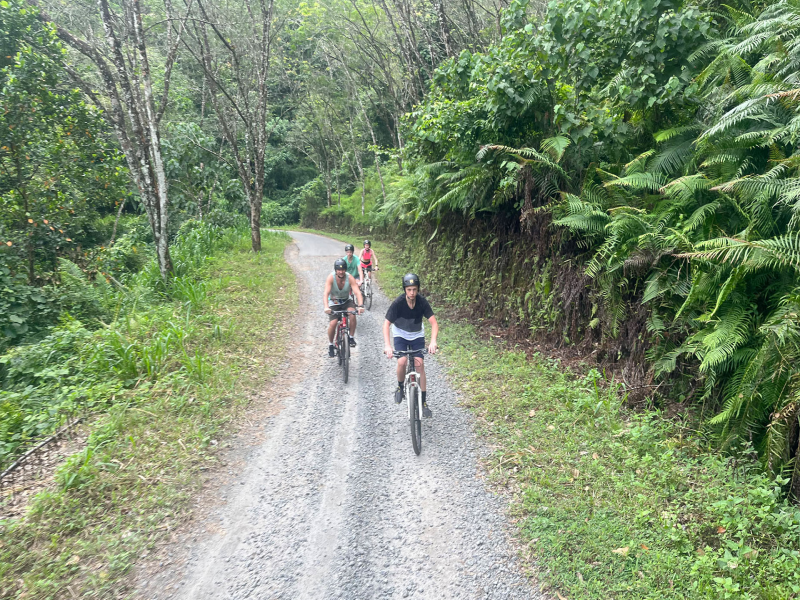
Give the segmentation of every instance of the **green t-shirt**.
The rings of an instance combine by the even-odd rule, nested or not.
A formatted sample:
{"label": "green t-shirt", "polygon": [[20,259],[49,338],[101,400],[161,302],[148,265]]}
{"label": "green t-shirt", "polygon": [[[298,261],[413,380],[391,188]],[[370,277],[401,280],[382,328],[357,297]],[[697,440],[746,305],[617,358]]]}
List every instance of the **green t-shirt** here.
{"label": "green t-shirt", "polygon": [[347,264],[347,272],[351,275],[357,279],[359,278],[358,263],[358,259],[354,254],[352,261],[348,260],[346,254],[343,258]]}

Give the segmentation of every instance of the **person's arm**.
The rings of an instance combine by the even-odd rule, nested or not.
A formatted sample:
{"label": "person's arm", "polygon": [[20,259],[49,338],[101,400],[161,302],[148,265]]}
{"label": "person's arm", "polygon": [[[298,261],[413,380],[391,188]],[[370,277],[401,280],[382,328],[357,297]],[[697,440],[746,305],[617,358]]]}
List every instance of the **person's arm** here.
{"label": "person's arm", "polygon": [[372,256],[375,270],[376,269],[378,268],[378,261],[377,256],[374,250],[372,250]]}
{"label": "person's arm", "polygon": [[323,297],[324,313],[331,314],[331,309],[328,305],[328,301],[330,294],[332,286],[332,281],[333,275],[331,274],[327,276]]}
{"label": "person's arm", "polygon": [[392,359],[393,353],[392,346],[390,336],[390,328],[391,324],[388,319],[384,321],[383,332],[385,348],[384,347],[384,352],[388,358]]}
{"label": "person's arm", "polygon": [[357,266],[359,274],[359,284],[364,281],[363,267],[362,267],[360,258],[355,260],[357,260]]}
{"label": "person's arm", "polygon": [[364,302],[362,294],[357,282],[353,276],[348,273],[348,277],[350,281],[351,288],[357,300],[359,314],[362,314],[364,310],[363,307]]}
{"label": "person's arm", "polygon": [[429,346],[429,353],[434,354],[437,352],[438,348],[437,341],[439,329],[438,322],[435,316],[433,314],[428,320],[431,326],[431,342]]}

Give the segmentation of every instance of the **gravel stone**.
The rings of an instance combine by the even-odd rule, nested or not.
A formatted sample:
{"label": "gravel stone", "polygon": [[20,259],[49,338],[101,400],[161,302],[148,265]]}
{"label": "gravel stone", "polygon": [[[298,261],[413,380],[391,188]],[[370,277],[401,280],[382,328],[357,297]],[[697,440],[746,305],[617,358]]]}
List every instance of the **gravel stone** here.
{"label": "gravel stone", "polygon": [[390,300],[379,290],[370,310],[358,319],[357,346],[351,353],[350,381],[345,386],[336,360],[327,358],[326,316],[321,309],[324,279],[332,270],[333,260],[343,254],[343,243],[304,233],[290,233],[297,243],[287,248],[287,258],[297,275],[303,293],[297,315],[304,323],[287,351],[311,355],[305,375],[289,380],[282,396],[283,410],[264,424],[264,440],[249,453],[244,467],[222,491],[223,508],[197,525],[190,548],[174,548],[185,566],[177,588],[168,589],[159,578],[140,581],[139,595],[157,600],[173,593],[180,599],[371,599],[375,598],[474,599],[538,599],[543,597],[522,574],[514,551],[508,541],[504,501],[491,493],[477,476],[479,455],[487,451],[473,433],[473,421],[449,386],[435,357],[426,356],[430,405],[435,416],[423,422],[423,449],[419,457],[412,450],[405,404],[394,405],[395,363],[382,354],[382,325]]}

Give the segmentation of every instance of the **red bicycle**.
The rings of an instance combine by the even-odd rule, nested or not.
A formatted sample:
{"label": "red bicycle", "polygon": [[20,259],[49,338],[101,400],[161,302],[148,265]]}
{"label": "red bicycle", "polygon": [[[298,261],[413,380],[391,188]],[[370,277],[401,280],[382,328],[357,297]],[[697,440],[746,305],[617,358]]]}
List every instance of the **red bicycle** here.
{"label": "red bicycle", "polygon": [[343,378],[344,384],[348,382],[349,373],[350,351],[349,316],[354,316],[358,313],[350,310],[344,311],[331,310],[332,314],[339,315],[336,332],[334,340],[334,345],[339,365],[343,366]]}

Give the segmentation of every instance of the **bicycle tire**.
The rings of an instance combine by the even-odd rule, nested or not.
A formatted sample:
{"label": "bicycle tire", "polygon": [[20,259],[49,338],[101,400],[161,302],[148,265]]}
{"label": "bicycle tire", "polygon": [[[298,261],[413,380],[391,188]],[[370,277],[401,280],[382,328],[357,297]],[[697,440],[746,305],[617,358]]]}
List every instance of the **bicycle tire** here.
{"label": "bicycle tire", "polygon": [[349,374],[350,352],[350,336],[346,331],[343,336],[343,354],[344,354],[342,363],[343,369],[343,380],[345,384],[348,382]]}
{"label": "bicycle tire", "polygon": [[407,391],[408,396],[408,400],[411,404],[410,417],[410,422],[412,445],[414,451],[416,455],[420,455],[422,446],[421,431],[421,421],[419,411],[418,400],[416,396],[418,392],[417,387],[412,385]]}
{"label": "bicycle tire", "polygon": [[370,279],[366,286],[366,290],[365,305],[367,310],[371,310],[372,300],[372,283]]}

